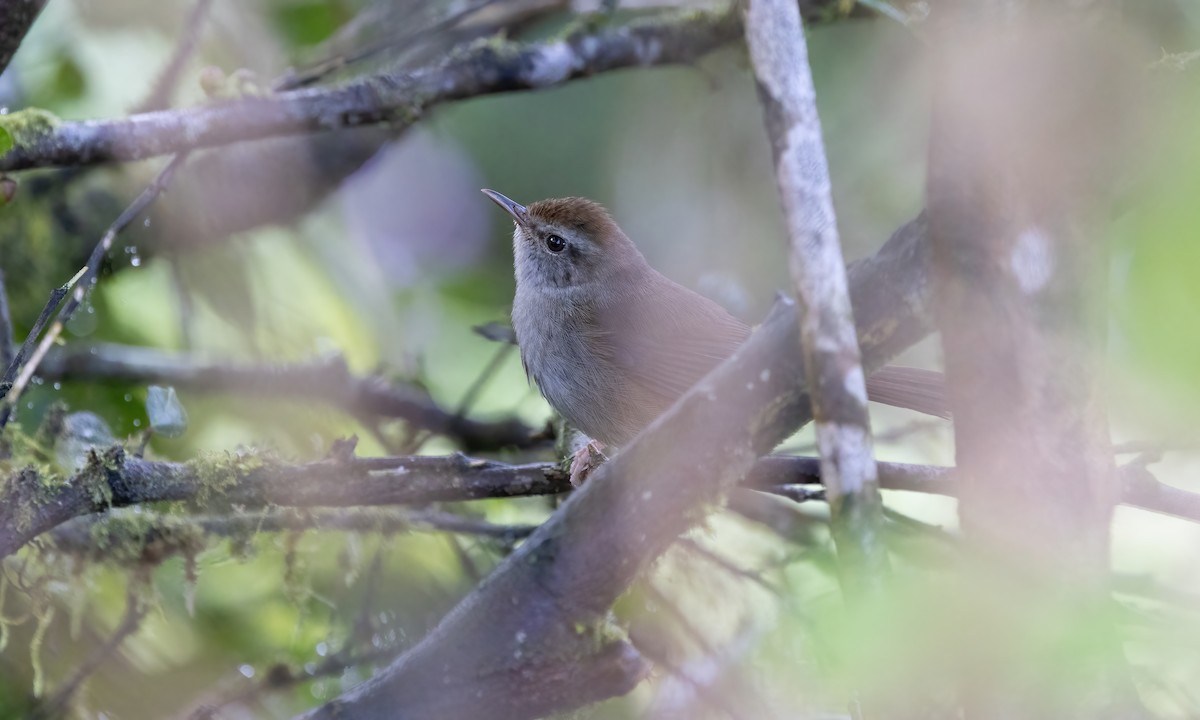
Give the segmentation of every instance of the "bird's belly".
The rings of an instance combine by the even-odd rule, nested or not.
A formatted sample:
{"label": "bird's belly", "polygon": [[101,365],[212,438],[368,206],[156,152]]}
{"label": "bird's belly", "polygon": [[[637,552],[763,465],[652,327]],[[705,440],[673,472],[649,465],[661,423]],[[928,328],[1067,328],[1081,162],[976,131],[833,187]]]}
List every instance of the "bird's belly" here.
{"label": "bird's belly", "polygon": [[530,366],[530,371],[542,394],[553,408],[573,425],[589,436],[608,444],[617,444],[625,439],[624,424],[618,408],[622,405],[616,377],[606,369],[602,361],[573,353],[556,353],[554,357],[546,357]]}
{"label": "bird's belly", "polygon": [[618,444],[627,438],[620,409],[623,400],[620,396],[619,377],[606,361],[589,353],[576,338],[563,337],[560,341],[549,343],[522,343],[522,357],[530,376],[547,402],[570,423],[588,436],[608,444]]}

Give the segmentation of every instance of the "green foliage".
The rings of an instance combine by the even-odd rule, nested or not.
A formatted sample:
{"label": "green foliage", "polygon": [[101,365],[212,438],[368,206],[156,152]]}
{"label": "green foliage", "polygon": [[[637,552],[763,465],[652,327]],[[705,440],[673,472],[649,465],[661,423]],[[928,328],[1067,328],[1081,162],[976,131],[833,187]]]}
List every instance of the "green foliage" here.
{"label": "green foliage", "polygon": [[[1200,189],[1200,144],[1183,141],[1192,136],[1194,119],[1200,111],[1200,95],[1190,91],[1177,98],[1172,106],[1184,126],[1161,138],[1172,145],[1146,169],[1145,181],[1130,201],[1132,209],[1114,225],[1117,270],[1114,301],[1119,358],[1127,360],[1140,375],[1150,381],[1165,398],[1188,397],[1188,402],[1172,402],[1173,412],[1189,412],[1194,419],[1200,400],[1200,335],[1193,331],[1200,302],[1200,285],[1196,281],[1196,268],[1200,267],[1200,243],[1196,239],[1200,224],[1200,205],[1195,201]],[[1179,80],[1192,84],[1188,76],[1179,76]]]}
{"label": "green foliage", "polygon": [[65,51],[58,55],[55,61],[55,67],[50,86],[43,90],[52,93],[53,98],[59,101],[69,101],[81,99],[87,88],[87,80],[84,72],[75,56]]}
{"label": "green foliage", "polygon": [[273,5],[272,12],[277,26],[289,43],[298,47],[313,45],[325,39],[348,18],[347,10],[339,4],[322,0],[283,0]]}

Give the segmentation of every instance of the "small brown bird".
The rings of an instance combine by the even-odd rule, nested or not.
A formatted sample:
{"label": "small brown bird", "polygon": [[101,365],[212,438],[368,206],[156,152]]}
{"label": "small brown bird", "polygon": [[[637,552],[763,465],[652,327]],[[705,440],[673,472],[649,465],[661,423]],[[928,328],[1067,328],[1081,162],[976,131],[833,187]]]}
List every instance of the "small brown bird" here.
{"label": "small brown bird", "polygon": [[[575,455],[571,482],[581,483],[603,445],[624,445],[737,348],[750,334],[750,328],[711,300],[676,283],[654,269],[601,205],[583,198],[547,199],[525,206],[486,188],[483,192],[512,217],[516,288],[512,318],[525,372],[556,411],[594,441]],[[867,382],[870,399],[942,416],[946,412],[938,374],[912,368],[888,367],[874,374]]]}

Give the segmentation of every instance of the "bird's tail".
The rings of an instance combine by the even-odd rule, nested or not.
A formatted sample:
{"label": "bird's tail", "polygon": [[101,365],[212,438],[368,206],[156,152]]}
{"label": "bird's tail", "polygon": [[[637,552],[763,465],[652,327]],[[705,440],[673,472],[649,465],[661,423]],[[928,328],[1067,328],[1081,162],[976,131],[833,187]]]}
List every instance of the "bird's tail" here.
{"label": "bird's tail", "polygon": [[944,418],[950,418],[950,412],[943,373],[918,368],[899,366],[886,366],[869,377],[866,382],[868,397],[872,401],[912,410],[926,414]]}

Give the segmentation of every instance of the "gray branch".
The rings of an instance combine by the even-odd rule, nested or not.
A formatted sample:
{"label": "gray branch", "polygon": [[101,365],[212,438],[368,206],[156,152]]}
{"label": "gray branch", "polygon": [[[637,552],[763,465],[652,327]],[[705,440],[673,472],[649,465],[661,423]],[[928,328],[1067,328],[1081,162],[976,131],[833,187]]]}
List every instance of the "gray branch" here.
{"label": "gray branch", "polygon": [[384,458],[337,457],[307,464],[288,464],[255,455],[224,455],[183,463],[142,460],[126,456],[120,446],[94,452],[86,467],[67,479],[43,476],[31,467],[13,474],[0,492],[0,558],[6,557],[35,537],[74,518],[121,507],[163,501],[193,501],[203,505],[213,502],[249,508],[272,506],[299,508],[396,505],[561,493],[571,486],[566,473],[556,466],[543,463],[516,465],[474,459],[463,455]]}
{"label": "gray branch", "polygon": [[[202,536],[237,537],[262,532],[299,531],[364,531],[388,533],[429,530],[488,537],[508,544],[529,536],[534,527],[501,525],[441,512],[397,510],[393,506],[502,497],[528,497],[571,492],[568,475],[555,463],[511,465],[454,455],[444,457],[352,458],[297,465],[278,463],[268,466],[252,457],[187,464],[122,459],[107,470],[110,496],[95,503],[80,500],[77,490],[96,480],[84,471],[41,499],[50,509],[29,513],[11,505],[0,511],[0,522],[47,526],[48,536],[59,550],[109,560],[149,561],[162,555],[200,550],[197,542]],[[1200,495],[1159,482],[1141,463],[1130,463],[1121,469],[1123,504],[1200,523]],[[741,483],[742,487],[793,498],[797,487],[821,485],[821,461],[815,457],[768,456],[759,460]],[[953,468],[881,461],[877,466],[882,489],[957,496],[961,486]],[[123,512],[121,506],[180,500],[210,500],[239,506],[240,514],[161,515]],[[732,496],[729,507],[745,516],[778,528],[763,508],[748,509],[756,495],[749,493]],[[51,478],[27,472],[12,477],[28,491],[52,482]],[[19,547],[10,535],[0,534],[0,551],[7,555]],[[110,541],[122,540],[127,556],[113,558]],[[22,544],[35,536],[27,531],[18,542]]]}
{"label": "gray branch", "polygon": [[265,508],[260,511],[213,515],[179,515],[116,509],[105,513],[75,518],[47,534],[58,551],[100,562],[155,563],[171,555],[196,553],[204,548],[208,538],[249,539],[260,533],[317,531],[328,532],[360,532],[387,535],[424,531],[438,531],[490,539],[509,546],[531,534],[536,525],[501,525],[449,513],[431,510],[417,511],[390,508],[304,509]]}
{"label": "gray branch", "polygon": [[791,243],[791,271],[800,301],[800,347],[806,366],[824,478],[833,516],[834,539],[844,564],[843,578],[851,595],[877,590],[890,565],[882,533],[883,516],[872,447],[865,381],[832,198],[832,191],[801,17],[796,4],[789,0],[750,0],[744,25],[775,162],[777,182]]}
{"label": "gray branch", "polygon": [[[740,22],[733,8],[717,12],[673,11],[615,26],[596,28],[594,23],[578,23],[578,31],[545,42],[526,44],[495,38],[479,40],[421,67],[408,71],[368,76],[339,86],[297,90],[175,111],[148,112],[121,119],[61,122],[43,132],[17,138],[17,147],[0,158],[0,172],[51,166],[78,166],[117,161],[130,161],[250,140],[385,123],[398,131],[415,123],[439,104],[497,93],[548,88],[573,80],[627,68],[685,64],[740,38]],[[22,8],[39,8],[46,0],[0,0],[0,6],[16,6],[11,18],[0,9],[0,70],[8,61],[3,52],[6,35],[19,41],[34,17],[18,14]],[[799,7],[810,18],[826,20],[846,15],[843,0],[800,0]],[[872,14],[860,5],[851,8],[849,15]]]}
{"label": "gray branch", "polygon": [[626,68],[688,63],[738,37],[740,27],[733,11],[665,15],[595,31],[582,30],[544,43],[523,44],[497,39],[481,40],[448,57],[410,72],[370,76],[335,87],[296,90],[263,97],[250,97],[183,110],[144,113],[121,119],[58,123],[31,137],[18,138],[18,145],[0,159],[0,172],[51,166],[75,166],[117,161],[130,161],[257,139],[389,122],[396,130],[410,125],[441,103],[496,93],[553,87],[574,79]]}
{"label": "gray branch", "polygon": [[453,438],[468,451],[491,450],[508,447],[530,447],[538,442],[537,431],[515,418],[492,421],[473,420],[441,408],[424,390],[376,375],[361,376],[351,373],[342,357],[334,356],[303,363],[271,365],[205,361],[192,355],[124,345],[100,344],[58,348],[48,354],[39,367],[39,376],[49,380],[150,384],[157,383],[195,391],[234,393],[242,396],[275,397],[324,402],[357,418],[400,418],[418,427]]}
{"label": "gray branch", "polygon": [[[311,713],[308,718],[354,717],[359,720],[393,717],[396,707],[403,707],[408,718],[481,717],[530,719],[628,692],[646,675],[648,664],[627,641],[607,625],[607,612],[616,598],[685,531],[703,519],[752,468],[759,457],[812,418],[804,386],[804,364],[798,353],[799,327],[794,303],[781,302],[748,342],[605,465],[415,647],[363,685]],[[876,256],[851,268],[851,283],[867,367],[875,369],[928,333],[924,220],[919,219],[901,229]]]}

